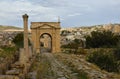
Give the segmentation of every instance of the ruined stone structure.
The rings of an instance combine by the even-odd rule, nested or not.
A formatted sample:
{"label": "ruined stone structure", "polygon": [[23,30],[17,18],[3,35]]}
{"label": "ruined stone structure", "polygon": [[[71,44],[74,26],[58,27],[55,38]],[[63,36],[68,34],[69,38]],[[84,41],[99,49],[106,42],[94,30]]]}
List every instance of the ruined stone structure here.
{"label": "ruined stone structure", "polygon": [[32,36],[33,48],[36,49],[37,54],[38,53],[40,53],[40,48],[41,48],[40,44],[41,46],[40,41],[40,37],[44,34],[46,34],[50,36],[51,38],[51,46],[52,50],[51,51],[52,53],[59,52],[60,52],[60,22],[31,22],[31,30]]}
{"label": "ruined stone structure", "polygon": [[52,43],[51,38],[49,35],[45,34],[44,35],[40,37],[40,46],[43,47],[47,48],[51,48],[52,46],[51,41]]}

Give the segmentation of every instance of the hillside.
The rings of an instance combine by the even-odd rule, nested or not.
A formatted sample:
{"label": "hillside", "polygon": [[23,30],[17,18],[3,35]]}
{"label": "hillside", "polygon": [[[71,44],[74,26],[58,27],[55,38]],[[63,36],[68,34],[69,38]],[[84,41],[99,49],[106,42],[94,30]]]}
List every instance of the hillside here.
{"label": "hillside", "polygon": [[62,28],[61,31],[64,30],[71,31],[69,32],[76,31],[83,31],[87,32],[99,30],[107,30],[111,31],[115,33],[120,33],[120,24],[114,23],[116,24],[108,24],[98,25],[88,26],[84,26],[74,27],[66,28]]}
{"label": "hillside", "polygon": [[3,30],[1,31],[11,29],[21,30],[22,28],[14,26],[10,26],[0,25],[0,30]]}

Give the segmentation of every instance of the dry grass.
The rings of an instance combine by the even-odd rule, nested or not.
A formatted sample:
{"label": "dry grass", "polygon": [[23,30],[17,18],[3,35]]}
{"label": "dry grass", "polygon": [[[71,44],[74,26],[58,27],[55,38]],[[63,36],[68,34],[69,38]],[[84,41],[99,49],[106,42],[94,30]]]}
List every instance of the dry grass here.
{"label": "dry grass", "polygon": [[44,56],[38,55],[40,56],[36,57],[36,60],[33,64],[30,71],[33,72],[35,72],[33,71],[37,72],[36,78],[39,79],[44,79],[49,78],[50,75],[54,75],[50,69],[50,62],[48,61],[47,60]]}

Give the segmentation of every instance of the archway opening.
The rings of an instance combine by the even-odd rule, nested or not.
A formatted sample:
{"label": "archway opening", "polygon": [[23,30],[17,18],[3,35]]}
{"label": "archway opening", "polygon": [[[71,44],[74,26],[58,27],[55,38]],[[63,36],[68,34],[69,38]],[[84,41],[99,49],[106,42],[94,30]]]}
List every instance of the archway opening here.
{"label": "archway opening", "polygon": [[41,35],[40,38],[40,52],[43,53],[51,53],[52,51],[52,38],[50,34],[46,33],[45,33]]}

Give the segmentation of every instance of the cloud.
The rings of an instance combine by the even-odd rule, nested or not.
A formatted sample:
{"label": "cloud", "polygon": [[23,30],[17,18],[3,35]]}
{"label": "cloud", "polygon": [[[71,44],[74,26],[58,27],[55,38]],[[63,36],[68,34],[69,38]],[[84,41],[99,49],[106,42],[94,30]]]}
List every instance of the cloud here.
{"label": "cloud", "polygon": [[10,22],[14,23],[15,21],[20,19],[23,14],[27,13],[31,16],[29,17],[34,17],[30,19],[32,20],[36,20],[45,19],[43,20],[48,19],[49,19],[53,17],[55,17],[54,9],[49,7],[45,7],[36,5],[33,5],[31,2],[27,1],[17,1],[11,2],[3,1],[0,3],[0,7],[4,7],[2,8],[0,8],[1,13],[0,14],[0,18],[3,18],[1,19],[0,20],[1,24],[2,24],[3,21],[1,21],[2,20],[4,20],[4,24],[6,21],[6,24]]}
{"label": "cloud", "polygon": [[[79,25],[86,25],[99,23],[103,23],[107,22],[112,19],[114,20],[111,20],[115,22],[117,21],[113,19],[120,17],[120,10],[119,6],[120,4],[120,0],[69,0],[71,1],[67,0],[1,0],[0,3],[0,24],[6,25],[5,24],[9,25],[13,25],[22,26],[22,15],[26,13],[29,15],[29,21],[56,21],[58,20],[58,16],[60,16],[63,24],[62,24],[63,26],[74,25],[76,26],[76,24]],[[99,20],[96,20],[97,19]],[[79,22],[80,21],[82,22]],[[80,23],[82,24],[79,24]]]}
{"label": "cloud", "polygon": [[78,13],[74,13],[72,14],[67,15],[71,17],[82,15],[83,14]]}

